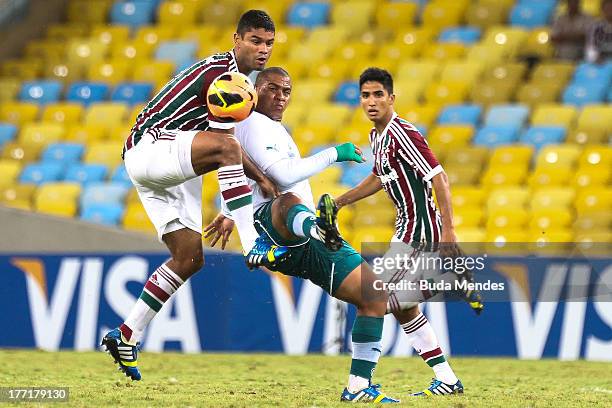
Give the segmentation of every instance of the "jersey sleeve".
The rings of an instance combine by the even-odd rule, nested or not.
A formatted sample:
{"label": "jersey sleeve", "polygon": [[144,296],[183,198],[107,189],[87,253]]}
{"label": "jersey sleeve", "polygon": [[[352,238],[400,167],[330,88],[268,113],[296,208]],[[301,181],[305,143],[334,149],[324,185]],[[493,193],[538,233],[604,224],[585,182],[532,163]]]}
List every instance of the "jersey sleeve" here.
{"label": "jersey sleeve", "polygon": [[287,158],[287,155],[281,151],[278,145],[278,138],[275,138],[273,129],[266,125],[266,120],[254,113],[236,126],[235,135],[245,151],[256,165],[265,173],[273,165],[279,161]]}
{"label": "jersey sleeve", "polygon": [[208,118],[209,126],[218,129],[230,129],[234,127],[236,123],[224,123],[218,118],[213,115],[208,111],[207,100],[207,93],[210,86],[215,79],[220,75],[228,71],[228,67],[210,67],[204,75],[200,97],[202,101],[208,112]]}
{"label": "jersey sleeve", "polygon": [[424,137],[417,130],[413,130],[402,128],[402,132],[396,132],[396,138],[398,142],[400,155],[411,165],[420,177],[425,181],[430,181],[436,175],[443,171],[442,167],[428,145]]}

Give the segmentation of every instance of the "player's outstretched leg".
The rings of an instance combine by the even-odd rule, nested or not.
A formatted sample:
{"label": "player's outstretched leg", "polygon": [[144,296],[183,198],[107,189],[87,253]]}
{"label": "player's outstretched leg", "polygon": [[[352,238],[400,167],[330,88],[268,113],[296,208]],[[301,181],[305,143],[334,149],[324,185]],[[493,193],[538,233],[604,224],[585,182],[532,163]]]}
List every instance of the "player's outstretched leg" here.
{"label": "player's outstretched leg", "polygon": [[291,255],[288,247],[275,245],[267,235],[263,234],[256,239],[254,247],[250,250],[245,259],[249,269],[262,266],[273,270],[281,263],[289,259]]}
{"label": "player's outstretched leg", "polygon": [[317,215],[316,224],[318,233],[321,239],[324,243],[326,247],[333,251],[338,251],[342,246],[342,238],[338,229],[337,222],[338,207],[337,207],[333,198],[328,194],[323,194],[320,199],[317,208]]}

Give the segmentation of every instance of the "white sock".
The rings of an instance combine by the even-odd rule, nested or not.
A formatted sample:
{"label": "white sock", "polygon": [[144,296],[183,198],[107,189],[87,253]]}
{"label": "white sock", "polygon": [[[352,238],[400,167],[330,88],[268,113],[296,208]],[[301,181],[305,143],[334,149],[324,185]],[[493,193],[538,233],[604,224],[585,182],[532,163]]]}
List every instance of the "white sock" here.
{"label": "white sock", "polygon": [[365,378],[351,374],[350,373],[347,388],[350,393],[354,394],[364,389],[369,387],[369,379]]}
{"label": "white sock", "polygon": [[446,360],[442,351],[439,346],[437,338],[433,329],[425,316],[421,312],[419,315],[409,322],[401,325],[404,331],[413,345],[414,349],[433,370],[437,379],[447,384],[455,384],[458,380],[452,369]]}

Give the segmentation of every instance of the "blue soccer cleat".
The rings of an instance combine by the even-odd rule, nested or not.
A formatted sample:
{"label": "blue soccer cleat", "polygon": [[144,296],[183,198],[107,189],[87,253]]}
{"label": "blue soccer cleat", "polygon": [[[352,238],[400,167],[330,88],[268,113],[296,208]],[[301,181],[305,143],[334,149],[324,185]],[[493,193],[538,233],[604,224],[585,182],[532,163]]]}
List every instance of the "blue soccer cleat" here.
{"label": "blue soccer cleat", "polygon": [[103,337],[101,344],[105,351],[113,357],[115,364],[119,365],[118,369],[124,373],[128,377],[136,381],[141,380],[141,374],[137,366],[137,359],[138,351],[140,347],[140,343],[133,345],[124,342],[120,330],[117,328],[112,330]]}
{"label": "blue soccer cleat", "polygon": [[431,383],[429,387],[423,391],[411,394],[411,396],[415,396],[424,397],[440,395],[448,395],[463,394],[464,388],[462,384],[459,380],[454,384],[452,385],[444,383],[441,381],[434,378]]}
{"label": "blue soccer cleat", "polygon": [[389,397],[382,393],[380,389],[380,384],[374,384],[366,388],[353,394],[349,392],[347,388],[345,388],[341,396],[340,401],[343,402],[360,402],[383,403],[399,403],[400,400]]}
{"label": "blue soccer cleat", "polygon": [[291,255],[289,247],[275,245],[267,235],[263,234],[256,239],[254,247],[245,256],[246,265],[251,269],[262,266],[272,270],[277,266],[288,259]]}

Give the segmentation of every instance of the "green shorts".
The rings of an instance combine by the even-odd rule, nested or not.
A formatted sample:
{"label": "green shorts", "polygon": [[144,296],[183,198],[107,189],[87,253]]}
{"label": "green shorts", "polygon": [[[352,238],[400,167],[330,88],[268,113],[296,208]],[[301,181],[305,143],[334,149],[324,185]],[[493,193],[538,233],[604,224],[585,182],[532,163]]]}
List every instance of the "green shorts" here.
{"label": "green shorts", "polygon": [[304,238],[293,241],[289,241],[281,237],[279,233],[274,229],[272,222],[272,200],[258,210],[255,214],[255,226],[259,233],[265,233],[278,245],[290,247],[291,257],[281,266],[274,270],[284,274],[310,280],[332,296],[347,276],[363,262],[361,255],[344,240],[341,249],[335,252],[326,248],[322,242],[314,239]]}

